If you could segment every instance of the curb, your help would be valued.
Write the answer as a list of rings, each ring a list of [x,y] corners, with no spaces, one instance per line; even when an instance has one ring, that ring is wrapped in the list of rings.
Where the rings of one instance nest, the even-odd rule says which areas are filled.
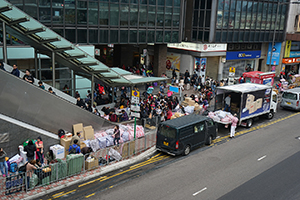
[[[43,191],[35,195],[33,195],[23,198],[25,200],[29,200],[40,197],[61,189],[83,182],[95,177],[100,176],[105,174],[119,169],[138,162],[150,156],[155,153],[156,149],[156,146],[155,146],[153,147],[152,147],[146,151],[138,155],[137,156],[127,160],[120,161],[117,163],[104,167],[103,168],[100,172],[94,174],[87,177],[85,177],[75,181],[66,183],[66,184],[49,189],[45,191]]]

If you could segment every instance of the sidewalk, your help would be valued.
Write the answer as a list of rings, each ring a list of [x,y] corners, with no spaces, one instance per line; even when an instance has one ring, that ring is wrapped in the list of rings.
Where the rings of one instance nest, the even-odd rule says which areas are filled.
[[[24,190],[18,193],[17,193],[10,195],[4,195],[0,198],[1,200],[12,199],[18,200],[19,199],[25,199],[29,200],[43,196],[47,194],[66,187],[83,182],[88,180],[105,174],[122,168],[133,164],[141,161],[146,158],[150,156],[156,151],[156,147],[154,146],[147,150],[130,158],[113,163],[106,166],[100,167],[96,169],[89,171],[87,171],[78,175],[61,180],[62,181],[55,182],[45,186],[38,187],[26,193]],[[2,177],[1,176],[0,181],[0,182],[4,182],[6,178]]]

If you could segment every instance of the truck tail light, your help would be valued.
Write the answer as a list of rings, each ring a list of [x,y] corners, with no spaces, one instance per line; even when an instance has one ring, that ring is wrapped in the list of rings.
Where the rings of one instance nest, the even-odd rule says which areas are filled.
[[[299,104],[299,101],[297,101],[296,105],[298,108]]]
[[[176,144],[175,148],[178,149],[179,147],[179,141],[177,141]]]

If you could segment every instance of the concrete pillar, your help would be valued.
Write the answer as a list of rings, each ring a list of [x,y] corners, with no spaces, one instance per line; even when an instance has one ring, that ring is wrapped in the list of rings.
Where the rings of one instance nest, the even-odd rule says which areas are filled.
[[[163,75],[161,74],[166,72],[166,65],[167,49],[167,45],[165,44],[155,44],[154,49],[154,69],[153,67],[154,76],[161,77],[159,76]]]
[[[91,86],[91,106],[93,109],[94,101],[94,92],[95,88],[94,90],[95,85],[94,78],[94,73],[92,73]]]
[[[6,63],[7,63],[7,50],[6,35],[6,25],[3,21],[2,23],[3,37],[3,62]]]
[[[72,77],[72,96],[75,97],[76,89],[76,75],[74,71],[73,70],[71,71]]]
[[[55,88],[56,77],[55,76],[55,53],[53,50],[52,55],[52,87]]]
[[[120,66],[121,68],[121,45],[114,45],[114,51],[113,60],[113,64],[115,67]]]
[[[35,48],[34,55],[34,60],[35,74],[36,78],[41,80],[41,78],[38,73],[38,60],[37,55],[38,57],[37,53],[38,54],[36,49]]]

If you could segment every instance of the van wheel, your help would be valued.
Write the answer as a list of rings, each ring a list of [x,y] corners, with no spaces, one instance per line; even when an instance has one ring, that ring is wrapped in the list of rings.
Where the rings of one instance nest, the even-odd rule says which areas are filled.
[[[269,111],[271,112],[267,113],[267,119],[272,119],[274,116],[274,112],[273,111]]]
[[[187,145],[184,150],[183,155],[186,156],[190,153],[191,149],[189,145]]]
[[[211,145],[212,141],[212,136],[210,136],[207,138],[206,145]]]
[[[247,122],[247,127],[250,128],[253,124],[253,120],[252,119],[248,119]]]

